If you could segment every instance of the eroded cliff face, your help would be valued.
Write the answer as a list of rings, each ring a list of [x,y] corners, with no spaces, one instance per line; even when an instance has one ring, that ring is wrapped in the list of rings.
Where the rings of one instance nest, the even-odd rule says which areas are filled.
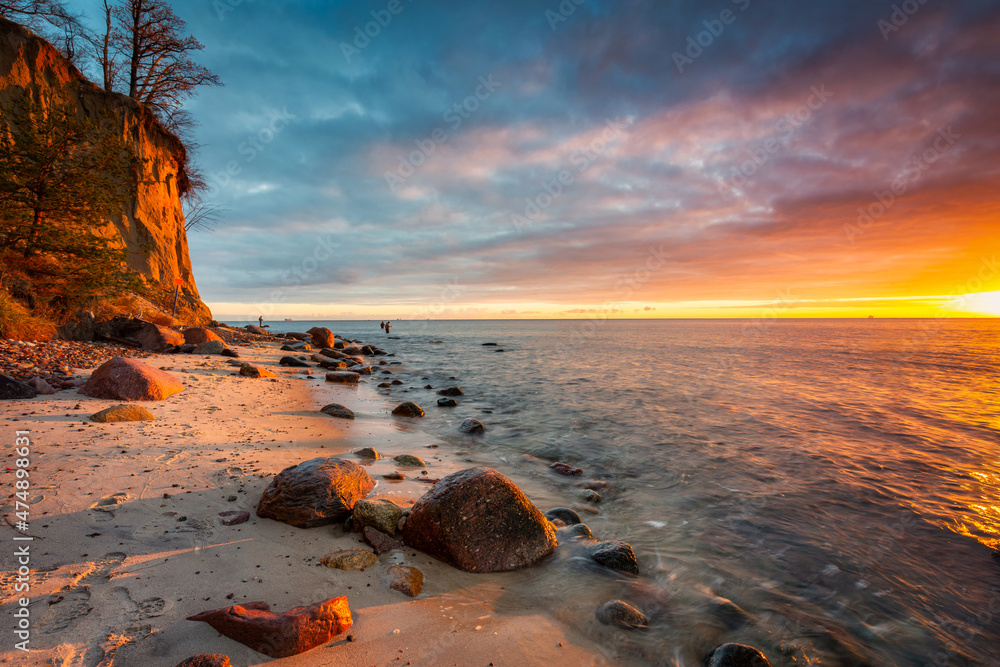
[[[169,313],[171,309],[176,281],[181,280],[177,319],[201,325],[211,319],[210,311],[200,298],[191,268],[180,195],[187,187],[184,146],[175,136],[165,130],[131,98],[120,94],[108,93],[89,81],[50,44],[17,24],[0,18],[0,115],[5,116],[19,110],[31,100],[43,109],[65,104],[73,104],[80,114],[101,125],[115,127],[135,150],[138,160],[136,187],[123,215],[100,233],[120,236],[128,251],[128,264],[146,278],[148,292],[145,297]]]

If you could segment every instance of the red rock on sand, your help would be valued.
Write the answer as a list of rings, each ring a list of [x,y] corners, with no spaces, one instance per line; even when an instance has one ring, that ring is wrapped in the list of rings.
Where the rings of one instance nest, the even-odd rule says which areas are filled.
[[[239,375],[254,378],[275,378],[276,374],[269,370],[251,363],[242,363],[239,370]]]
[[[202,612],[187,619],[207,623],[220,633],[270,657],[281,658],[296,655],[321,645],[349,629],[353,624],[346,596],[342,596],[307,606],[294,608],[282,613],[273,613],[266,602],[255,602]]]
[[[335,336],[330,329],[323,327],[313,327],[308,332],[311,336],[311,342],[314,347],[321,348],[334,348],[335,344]]]
[[[204,327],[190,327],[183,330],[183,336],[186,343],[198,345],[210,341],[217,341],[224,342],[220,336],[214,332]]]
[[[162,352],[172,347],[179,345],[183,345],[185,341],[184,335],[175,330],[157,325],[152,323],[146,323],[134,336],[135,340],[140,343],[143,350],[154,352]]]
[[[175,667],[232,667],[231,663],[227,655],[216,654],[202,654],[186,659]]]
[[[96,398],[130,401],[148,401],[163,400],[184,389],[184,385],[174,376],[134,359],[115,357],[103,364],[95,370],[85,384],[78,389],[79,393]]]

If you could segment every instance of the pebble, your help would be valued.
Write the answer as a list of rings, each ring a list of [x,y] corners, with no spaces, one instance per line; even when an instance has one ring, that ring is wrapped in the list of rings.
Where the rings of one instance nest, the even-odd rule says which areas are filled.
[[[152,356],[150,353],[126,346],[96,342],[58,341],[30,342],[5,339],[0,339],[0,373],[24,381],[37,376],[57,388],[73,378],[72,368],[86,369],[93,368],[116,356],[141,358]]]

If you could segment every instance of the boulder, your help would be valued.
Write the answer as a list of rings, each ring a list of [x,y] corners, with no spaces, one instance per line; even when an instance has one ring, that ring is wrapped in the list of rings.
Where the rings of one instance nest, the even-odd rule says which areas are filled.
[[[360,379],[360,375],[347,371],[331,371],[326,374],[326,382],[344,384],[357,384]]]
[[[143,407],[132,405],[119,405],[104,409],[90,416],[91,421],[102,423],[140,421],[150,421],[155,420],[155,416]]]
[[[256,325],[247,325],[243,328],[248,332],[260,335],[269,335],[268,331],[260,326]]]
[[[184,341],[189,344],[199,345],[211,341],[216,341],[224,344],[223,339],[217,334],[209,329],[202,327],[190,327],[183,330]]]
[[[596,617],[600,623],[625,629],[641,629],[647,626],[648,620],[642,612],[622,600],[615,599],[605,603],[596,610]]]
[[[452,398],[441,398],[437,400],[437,405],[440,407],[456,407],[458,404],[456,400]]]
[[[240,365],[239,375],[246,377],[257,378],[272,378],[276,377],[274,372],[251,363],[244,363]]]
[[[380,454],[373,448],[369,447],[365,447],[353,453],[360,458],[373,460],[377,460],[382,458]]]
[[[425,413],[421,407],[413,402],[409,401],[401,404],[392,410],[392,414],[396,416],[411,417],[416,418],[423,417]]]
[[[304,332],[288,332],[284,334],[284,338],[290,338],[302,341],[311,340],[311,334]]]
[[[237,352],[229,348],[225,348],[220,354],[225,357],[236,358],[240,358]]]
[[[94,370],[87,382],[78,389],[79,393],[96,398],[130,401],[146,401],[163,400],[183,390],[183,384],[173,375],[143,363],[135,359],[114,357]]]
[[[332,457],[319,457],[287,468],[276,475],[261,497],[257,510],[257,516],[278,520],[300,528],[308,528],[335,523],[351,514],[354,504],[369,494],[376,484],[363,468],[354,462]]]
[[[404,527],[403,538],[406,544],[468,572],[494,572],[514,570],[532,565],[552,552],[556,545],[555,531],[552,525],[513,482],[492,468],[475,467],[454,473],[440,480],[413,507]]]
[[[306,368],[310,367],[308,363],[302,360],[296,358],[292,356],[283,356],[279,361],[280,366],[293,367],[302,367]]]
[[[446,396],[451,397],[464,395],[463,391],[460,387],[457,386],[453,387],[440,390],[437,393],[442,396]]]
[[[595,543],[589,550],[589,556],[595,562],[605,567],[628,574],[639,575],[639,570],[633,549],[628,543],[616,540]]]
[[[391,537],[382,531],[370,526],[365,526],[361,532],[366,543],[372,547],[377,555],[383,554],[401,548],[405,545],[400,541]]]
[[[601,502],[602,498],[600,494],[595,491],[591,489],[581,489],[580,494],[581,498],[589,502],[596,504]]]
[[[323,327],[313,327],[308,332],[311,336],[311,343],[314,347],[321,348],[335,348],[335,337],[333,333],[330,329]]]
[[[142,349],[144,350],[158,353],[163,352],[172,347],[182,345],[186,342],[183,334],[178,331],[152,323],[146,322],[138,331],[133,334],[133,338],[140,343]]]
[[[176,667],[232,667],[231,663],[227,655],[215,654],[200,654],[187,659],[177,665]]]
[[[363,532],[364,527],[370,526],[390,536],[395,535],[398,522],[402,514],[402,508],[388,499],[378,498],[376,499],[363,499],[356,502],[353,508],[353,529],[358,532]]]
[[[222,634],[270,657],[279,658],[293,656],[324,644],[351,627],[352,621],[347,598],[342,596],[308,606],[296,607],[280,614],[271,612],[267,602],[254,602],[203,612],[186,619],[205,622]]]
[[[64,340],[90,342],[95,340],[95,334],[96,320],[93,311],[78,310],[70,320],[59,328],[58,333],[60,338]]]
[[[373,371],[373,367],[364,365],[357,365],[350,367],[350,371],[357,373],[360,375],[372,375]]]
[[[385,577],[385,581],[389,588],[400,592],[411,597],[417,597],[422,589],[423,575],[421,571],[415,567],[399,565],[394,565],[388,568]]]
[[[705,657],[702,663],[703,667],[770,667],[770,663],[764,655],[757,649],[749,646],[735,643],[726,643],[716,648]]]
[[[32,387],[25,383],[5,375],[0,375],[0,399],[5,400],[34,398],[38,392]]]
[[[363,569],[374,566],[378,563],[378,559],[375,553],[367,549],[356,548],[356,549],[339,550],[325,555],[319,560],[323,565],[329,568],[334,568],[344,570],[354,570]]]
[[[42,378],[37,376],[32,378],[25,383],[33,389],[40,395],[49,395],[57,393],[57,390],[52,387]]]
[[[206,355],[217,354],[221,354],[226,348],[225,343],[221,340],[209,340],[196,345],[193,351],[194,354]]]
[[[334,403],[324,406],[320,411],[335,418],[348,419],[352,420],[356,418],[356,416],[354,412],[342,405]]]
[[[393,459],[398,465],[409,467],[418,467],[422,468],[426,467],[425,461],[413,455],[405,454],[401,454],[393,457]]]
[[[467,418],[461,422],[459,429],[462,433],[473,434],[480,434],[485,433],[486,429],[485,425],[479,420],[472,418]]]

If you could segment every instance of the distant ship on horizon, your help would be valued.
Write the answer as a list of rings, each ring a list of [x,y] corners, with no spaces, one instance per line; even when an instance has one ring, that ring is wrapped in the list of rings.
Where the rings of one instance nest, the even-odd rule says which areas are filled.
[[[294,320],[291,318],[285,318],[284,321],[289,322]]]

